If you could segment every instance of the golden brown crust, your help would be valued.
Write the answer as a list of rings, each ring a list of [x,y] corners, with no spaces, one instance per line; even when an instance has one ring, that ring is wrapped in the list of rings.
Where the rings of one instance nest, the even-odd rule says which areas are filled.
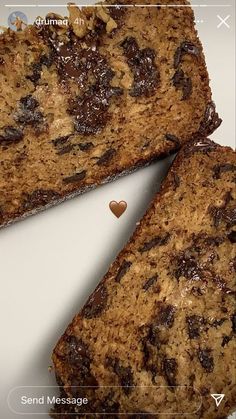
[[[8,224],[14,220],[24,217],[131,171],[175,151],[199,131],[203,135],[208,135],[216,129],[220,121],[212,103],[208,76],[201,44],[194,28],[194,17],[191,8],[179,8],[134,7],[115,9],[99,9],[95,18],[92,9],[86,12],[86,26],[80,34],[73,27],[69,29],[62,26],[30,27],[17,34],[9,30],[0,37],[0,73],[2,93],[0,132],[0,226]]]
[[[97,412],[112,413],[133,412],[153,413],[157,407],[163,414],[169,408],[180,414],[191,410],[193,418],[215,419],[227,416],[235,407],[235,343],[236,323],[235,300],[235,279],[236,261],[235,248],[236,202],[235,187],[236,175],[235,152],[227,147],[222,147],[207,139],[198,138],[185,145],[176,158],[161,189],[129,242],[120,254],[81,311],[74,319],[56,346],[53,356],[55,371],[60,384],[68,395],[76,394],[74,386],[100,386],[96,389],[85,390],[90,400],[90,406]],[[182,386],[194,389],[190,403],[186,393],[175,402],[168,389],[165,396],[150,391],[148,397],[144,397],[138,386]],[[225,399],[217,409],[210,393],[225,393]],[[124,386],[107,390],[101,386]],[[57,406],[56,412],[65,412],[64,407]],[[78,408],[70,412],[84,412]],[[152,417],[163,417],[157,414]]]

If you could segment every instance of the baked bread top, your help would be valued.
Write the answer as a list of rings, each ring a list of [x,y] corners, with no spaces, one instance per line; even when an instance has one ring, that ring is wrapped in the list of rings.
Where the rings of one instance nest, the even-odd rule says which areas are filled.
[[[69,21],[63,23],[63,18],[52,13],[47,16],[47,24],[38,23],[19,32],[8,30],[0,36],[0,79],[1,91],[0,114],[0,226],[12,221],[126,173],[176,150],[198,132],[209,135],[221,122],[212,103],[208,76],[201,44],[194,26],[194,16],[190,7],[134,7],[134,2],[124,1],[132,7],[91,7],[80,9],[69,6]],[[159,1],[163,5],[172,1]],[[179,5],[188,2],[178,0]]]
[[[81,394],[81,386],[100,386],[83,390],[90,400],[87,412],[115,413],[112,417],[117,418],[116,414],[129,412],[166,413],[166,418],[173,418],[173,412],[187,418],[184,413],[191,414],[191,418],[216,419],[226,417],[235,407],[235,370],[236,366],[235,353],[236,315],[235,307],[236,235],[236,165],[235,152],[229,148],[220,146],[207,139],[199,139],[186,144],[177,156],[159,193],[129,241],[78,315],[74,319],[54,349],[53,359],[58,383],[67,395]],[[217,409],[210,393],[225,393],[225,398]],[[80,408],[67,408],[57,405],[56,412],[86,412]],[[151,386],[168,386],[161,390]],[[149,386],[147,393],[143,386]]]

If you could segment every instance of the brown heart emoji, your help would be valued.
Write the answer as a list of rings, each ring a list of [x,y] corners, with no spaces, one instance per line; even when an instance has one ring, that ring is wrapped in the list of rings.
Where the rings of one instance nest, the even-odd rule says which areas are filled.
[[[118,218],[124,213],[127,208],[127,203],[125,201],[115,202],[117,201],[112,201],[109,203],[109,207],[113,214]]]

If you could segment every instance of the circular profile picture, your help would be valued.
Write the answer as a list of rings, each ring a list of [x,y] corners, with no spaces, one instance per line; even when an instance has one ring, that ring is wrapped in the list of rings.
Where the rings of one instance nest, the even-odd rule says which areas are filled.
[[[24,13],[19,11],[15,11],[10,14],[8,18],[8,27],[15,31],[22,31],[27,25],[28,21],[27,17]]]

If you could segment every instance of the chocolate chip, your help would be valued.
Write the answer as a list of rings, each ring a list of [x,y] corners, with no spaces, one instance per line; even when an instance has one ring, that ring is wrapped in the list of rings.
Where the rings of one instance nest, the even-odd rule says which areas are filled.
[[[223,337],[222,341],[221,346],[224,347],[231,341],[232,337],[233,336],[225,336],[227,335],[223,336]]]
[[[26,76],[26,79],[29,79],[32,83],[37,84],[37,83],[41,77],[42,64],[39,62],[35,62],[37,63],[33,63],[32,67],[31,65],[32,73],[32,74]]]
[[[84,143],[79,143],[78,146],[81,151],[87,151],[94,147],[93,143],[91,142],[88,142]]]
[[[53,140],[52,139],[52,143],[57,147],[58,146],[64,145],[66,143],[70,136],[68,135],[66,136],[62,136],[57,138]]]
[[[194,339],[199,337],[200,336],[201,328],[203,327],[201,326],[206,324],[206,320],[202,317],[197,315],[194,315],[186,317],[186,320],[188,328],[188,334],[190,339]]]
[[[98,286],[94,292],[90,297],[81,312],[82,316],[88,319],[97,317],[105,310],[107,302],[108,294],[107,290],[104,284],[102,284]]]
[[[21,113],[21,114],[17,116],[17,121],[22,124],[26,125],[30,125],[34,126],[37,125],[42,124],[44,119],[43,114],[39,111],[32,112],[30,111],[26,111],[28,112]]]
[[[131,67],[134,77],[133,85],[129,93],[132,96],[136,97],[144,95],[144,96],[149,97],[154,95],[158,86],[160,82],[160,73],[156,65],[155,60],[155,52],[152,48],[139,49],[137,42],[134,37],[128,37],[122,42],[121,46],[123,47],[124,53],[127,59],[128,65]]]
[[[90,362],[91,362],[88,350],[88,346],[80,339],[79,339],[72,335],[67,335],[64,341],[65,343],[65,355],[64,357],[67,363],[74,365],[78,368],[82,366],[88,369],[90,368]]]
[[[75,147],[75,145],[73,144],[69,144],[64,147],[60,148],[60,150],[56,153],[59,155],[63,155],[71,152]]]
[[[202,273],[202,269],[199,264],[195,259],[193,256],[183,253],[176,257],[176,268],[174,273],[176,278],[177,279],[178,279],[182,276],[190,280],[197,280],[201,279]]]
[[[165,358],[163,362],[163,363],[162,367],[165,378],[167,382],[168,386],[176,386],[176,382],[177,366],[177,362],[175,358]]]
[[[153,275],[155,276],[150,277],[144,284],[142,288],[146,291],[157,281],[158,276],[157,275]]]
[[[108,149],[102,156],[101,155],[97,161],[97,165],[100,166],[106,165],[114,156],[116,154],[116,150],[112,148],[110,149]]]
[[[20,103],[23,108],[28,111],[32,111],[36,109],[35,108],[39,106],[39,104],[37,100],[31,95],[26,95],[28,96],[23,97],[20,99]]]
[[[39,105],[38,101],[31,95],[28,95],[20,99],[20,110],[18,114],[16,116],[17,121],[23,124],[28,125],[37,125],[42,123],[44,119],[42,113],[36,109]]]
[[[126,367],[122,366],[122,365],[118,358],[112,359],[108,357],[108,364],[111,365],[116,375],[118,376],[120,384],[123,388],[122,387],[123,391],[128,396],[131,392],[134,385],[133,374],[132,370],[130,366]]]
[[[213,371],[214,367],[214,361],[212,356],[211,355],[212,350],[207,348],[203,350],[201,349],[198,350],[198,358],[203,368],[209,373]]]
[[[4,128],[4,135],[0,135],[0,145],[9,146],[7,145],[15,144],[19,142],[24,139],[23,131],[19,129],[12,126],[7,126],[5,127]]]
[[[80,182],[82,180],[86,177],[86,172],[84,169],[83,171],[76,173],[75,174],[65,178],[63,178],[63,182],[67,184]]]
[[[0,65],[6,64],[5,63],[5,62],[3,58],[1,56],[0,59]]]
[[[170,238],[170,234],[168,233],[166,233],[166,234],[162,236],[158,236],[154,238],[148,242],[144,243],[143,246],[138,249],[141,253],[148,251],[153,248],[153,247],[166,245]]]
[[[130,261],[128,261],[124,260],[121,265],[115,278],[115,282],[118,282],[119,283],[123,277],[127,272],[132,264]]]
[[[119,26],[119,22],[124,16],[126,10],[124,9],[126,8],[121,6],[119,2],[116,1],[116,5],[111,7],[108,7],[109,12],[110,16],[114,19],[117,24],[118,22],[118,26]]]
[[[182,91],[182,100],[186,100],[191,96],[192,92],[192,82],[190,78],[185,76],[185,75],[182,69],[178,69],[175,73],[172,80],[173,81],[173,85],[177,88],[175,89],[181,89]]]
[[[224,173],[228,172],[232,172],[236,171],[236,165],[231,164],[227,163],[223,164],[218,164],[214,166],[212,170],[213,170],[213,178],[215,179],[219,179],[221,178],[221,174]]]
[[[30,193],[23,194],[23,203],[22,205],[23,209],[28,211],[43,206],[60,198],[60,197],[59,193],[58,193],[53,190],[38,189]]]
[[[166,140],[170,141],[175,144],[179,149],[180,146],[180,142],[179,138],[172,134],[168,134],[168,132],[165,136]]]
[[[234,208],[230,208],[226,209],[225,207],[211,207],[210,206],[209,211],[213,219],[214,226],[217,227],[219,226],[221,222],[225,222],[227,225],[227,227],[231,227],[235,225],[236,223],[236,207]]]
[[[223,120],[219,118],[218,112],[217,114],[216,109],[214,102],[209,102],[207,105],[205,113],[202,121],[200,125],[199,132],[202,136],[207,136],[211,134],[221,125],[222,121]]]
[[[230,231],[232,232],[227,235],[227,236],[231,243],[235,244],[236,242],[236,231]]]
[[[187,54],[193,55],[197,57],[200,55],[200,51],[198,47],[196,47],[193,43],[188,41],[185,41],[181,43],[181,44],[177,49],[174,55],[174,68],[178,68],[178,67],[180,64],[184,55]]]
[[[174,317],[176,310],[174,306],[169,304],[170,305],[167,305],[163,303],[158,303],[158,310],[156,315],[157,321],[160,324],[168,328],[171,328],[173,325],[174,321]]]

